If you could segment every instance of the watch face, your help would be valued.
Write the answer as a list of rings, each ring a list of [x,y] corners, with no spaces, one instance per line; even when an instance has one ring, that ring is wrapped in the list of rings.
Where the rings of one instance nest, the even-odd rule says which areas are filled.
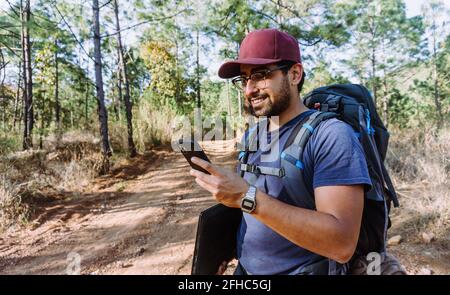
[[[253,209],[254,203],[254,202],[244,199],[241,206],[242,206],[242,208],[249,210]]]

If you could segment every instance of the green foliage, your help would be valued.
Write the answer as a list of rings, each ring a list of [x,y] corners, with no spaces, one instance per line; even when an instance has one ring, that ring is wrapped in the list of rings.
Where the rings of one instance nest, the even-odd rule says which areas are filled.
[[[150,41],[142,45],[141,52],[141,56],[149,71],[150,77],[150,84],[144,95],[147,98],[156,106],[162,106],[169,107],[176,111],[183,113],[188,112],[192,109],[194,100],[193,93],[189,90],[189,86],[193,88],[187,77],[185,68],[179,63],[177,58],[173,53],[173,43],[166,41]]]
[[[390,124],[403,128],[409,128],[431,124],[438,126],[448,124],[450,111],[449,64],[450,41],[444,20],[449,20],[446,6],[435,0],[426,3],[421,16],[407,17],[404,0],[349,0],[343,1],[321,0],[288,1],[256,0],[211,0],[204,2],[197,0],[135,0],[128,2],[119,0],[122,35],[134,114],[139,112],[133,123],[138,126],[137,135],[141,149],[146,145],[144,138],[150,136],[152,144],[166,142],[164,114],[182,114],[190,116],[197,103],[198,85],[200,80],[200,96],[203,116],[232,116],[233,124],[241,120],[238,93],[224,81],[209,76],[209,71],[224,59],[236,58],[241,40],[252,30],[273,27],[286,31],[296,37],[301,47],[306,73],[303,94],[317,87],[335,83],[362,83],[376,94],[378,107]],[[87,129],[98,131],[97,111],[91,47],[92,33],[92,8],[88,1],[63,1],[51,2],[39,0],[32,2],[31,22],[23,24],[29,28],[32,41],[33,91],[35,121],[34,132],[46,136],[56,132],[56,99],[55,95],[56,71],[55,54],[58,58],[59,92],[62,130]],[[21,25],[18,0],[11,0],[0,13],[0,46],[4,59],[0,67],[7,64],[8,68],[0,73],[0,129],[11,130],[15,124],[15,133],[20,134],[23,90],[18,88],[18,72],[22,57],[20,37]],[[107,2],[101,9],[101,27],[103,58],[103,70],[106,100],[113,139],[125,143],[125,110],[118,91],[118,78],[117,45],[112,4]],[[4,152],[19,148],[18,140],[3,136],[0,143]],[[142,108],[147,111],[152,120],[147,120]],[[198,64],[196,57],[198,48],[201,56]],[[387,103],[387,113],[382,110]],[[197,33],[200,41],[197,48]],[[117,116],[110,114],[116,110]]]
[[[392,88],[388,106],[389,110],[389,122],[401,128],[406,128],[411,127],[410,122],[417,110],[417,106],[414,102],[409,96],[401,94],[398,89],[393,89]]]
[[[20,148],[21,142],[20,137],[15,134],[0,132],[0,155],[6,155],[10,152],[16,151]]]
[[[212,116],[217,114],[221,112],[220,107],[218,107],[222,105],[221,100],[221,94],[226,86],[224,82],[219,82],[205,81],[202,85],[201,91],[203,92],[202,99],[202,113],[206,116]]]
[[[305,83],[303,88],[302,93],[307,93],[315,88],[327,85],[334,84],[345,83],[349,83],[348,79],[347,79],[339,74],[334,73],[329,69],[329,65],[322,61],[315,67],[310,71],[306,74]]]
[[[353,0],[338,3],[335,8],[338,15],[345,20],[346,25],[352,36],[350,45],[348,48],[357,52],[352,57],[344,61],[358,76],[362,80],[367,81],[375,94],[380,90],[382,81],[386,76],[388,72],[395,72],[410,61],[410,58],[417,55],[421,52],[420,39],[423,32],[423,25],[421,17],[406,18],[405,4],[400,0],[378,0],[374,1],[362,0]]]

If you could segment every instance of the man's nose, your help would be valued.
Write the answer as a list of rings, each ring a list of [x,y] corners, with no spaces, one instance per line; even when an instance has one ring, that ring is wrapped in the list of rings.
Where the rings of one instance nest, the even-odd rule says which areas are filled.
[[[250,97],[254,95],[258,90],[254,82],[249,79],[246,83],[244,89],[245,95],[246,97]]]

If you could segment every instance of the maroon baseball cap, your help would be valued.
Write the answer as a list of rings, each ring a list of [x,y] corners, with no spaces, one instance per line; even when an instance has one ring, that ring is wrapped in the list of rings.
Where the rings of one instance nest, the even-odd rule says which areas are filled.
[[[239,52],[239,57],[237,60],[226,62],[219,68],[218,75],[222,78],[231,78],[240,75],[240,64],[263,65],[284,61],[291,61],[301,63],[301,58],[299,46],[297,41],[293,36],[275,29],[262,29],[250,32],[244,39],[241,44]]]

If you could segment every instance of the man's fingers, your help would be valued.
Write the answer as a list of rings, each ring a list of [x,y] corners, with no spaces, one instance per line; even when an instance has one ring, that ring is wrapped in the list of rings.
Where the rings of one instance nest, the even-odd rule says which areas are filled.
[[[198,170],[192,168],[190,171],[190,174],[195,177],[200,179],[205,182],[213,185],[216,184],[215,176],[210,175],[202,172]]]
[[[202,180],[201,178],[197,177],[195,180],[197,183],[198,184],[206,190],[214,194],[216,192],[216,188],[212,185],[209,183]]]
[[[191,160],[193,163],[203,168],[207,171],[213,175],[215,175],[219,174],[219,171],[215,168],[213,164],[197,157],[192,157]]]

